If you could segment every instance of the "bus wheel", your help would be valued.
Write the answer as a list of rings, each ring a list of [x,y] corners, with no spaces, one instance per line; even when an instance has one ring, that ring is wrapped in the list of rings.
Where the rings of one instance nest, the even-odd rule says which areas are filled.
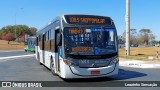
[[[50,69],[53,75],[58,75],[55,73],[54,66],[54,62],[52,58],[51,57]]]

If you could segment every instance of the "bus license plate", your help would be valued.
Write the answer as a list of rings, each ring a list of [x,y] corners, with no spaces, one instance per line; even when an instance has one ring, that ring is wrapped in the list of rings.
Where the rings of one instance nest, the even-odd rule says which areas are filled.
[[[93,75],[98,74],[100,74],[100,71],[98,70],[93,70],[95,71],[91,71],[92,76]]]

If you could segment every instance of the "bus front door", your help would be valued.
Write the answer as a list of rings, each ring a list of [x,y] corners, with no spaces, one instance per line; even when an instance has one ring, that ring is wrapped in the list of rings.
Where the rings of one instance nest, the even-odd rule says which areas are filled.
[[[59,34],[60,36],[59,30],[60,29],[56,30],[55,31],[55,64],[56,62],[55,66],[56,64],[55,68],[56,66],[56,71],[60,72],[60,66],[59,53],[59,49],[58,40],[60,39]]]

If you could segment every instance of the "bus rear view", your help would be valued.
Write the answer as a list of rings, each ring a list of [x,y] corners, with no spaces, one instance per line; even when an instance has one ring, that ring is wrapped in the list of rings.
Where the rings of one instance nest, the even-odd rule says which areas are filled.
[[[93,15],[62,15],[60,19],[59,31],[57,36],[61,36],[56,39],[56,32],[55,35],[55,42],[57,46],[55,46],[55,50],[56,50],[57,48],[57,52],[55,51],[54,54],[54,65],[51,64],[50,69],[56,74],[63,78],[87,78],[100,77],[104,77],[118,74],[119,63],[118,52],[117,32],[113,21],[110,17],[101,16]]]

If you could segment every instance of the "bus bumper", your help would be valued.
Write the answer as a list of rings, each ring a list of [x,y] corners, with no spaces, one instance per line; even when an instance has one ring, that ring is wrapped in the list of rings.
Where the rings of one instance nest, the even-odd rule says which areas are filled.
[[[65,68],[62,68],[66,70],[61,70],[65,72],[61,72],[61,75],[59,75],[63,78],[69,79],[78,78],[92,78],[101,77],[105,77],[113,75],[117,75],[118,73],[119,67],[119,63],[115,64],[113,64],[106,67],[92,68],[81,68],[77,66],[73,67],[74,66],[67,66],[67,64]],[[99,71],[100,71],[100,74],[91,74],[92,71],[96,71],[94,70]]]

